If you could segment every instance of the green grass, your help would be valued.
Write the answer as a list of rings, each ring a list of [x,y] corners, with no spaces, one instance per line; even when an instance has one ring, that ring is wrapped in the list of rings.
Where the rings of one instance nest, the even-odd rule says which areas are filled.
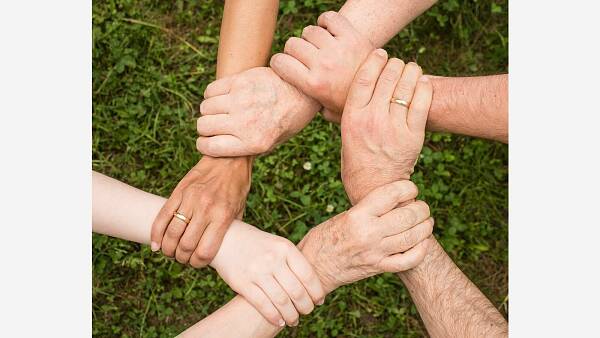
[[[203,90],[214,79],[222,1],[142,1],[114,0],[93,3],[93,169],[155,194],[167,196],[179,180],[199,159],[195,146],[195,121]],[[506,316],[508,280],[507,254],[508,148],[501,144],[445,134],[429,134],[414,177],[436,220],[435,234],[457,263]],[[167,337],[175,335],[221,306],[234,295],[211,269],[194,270],[153,253],[146,247],[94,234],[93,241],[93,334],[98,337]],[[300,134],[271,154],[256,161],[245,221],[265,230],[298,241],[311,227],[349,207],[340,179],[339,164],[340,139],[339,128],[318,117]],[[416,60],[427,73],[441,75],[478,75],[508,72],[508,34],[507,1],[448,0],[439,3],[409,26],[385,46],[389,53],[409,61]],[[425,331],[406,290],[394,275],[380,275],[339,289],[329,296],[325,304],[301,320],[299,327],[282,331],[281,337],[409,337],[425,335]],[[299,34],[303,26],[315,22],[320,12],[339,8],[344,1],[299,0],[282,2],[273,51],[279,51],[288,37]],[[312,170],[302,169],[305,162],[311,162]],[[327,205],[334,205],[334,212],[327,212]]]

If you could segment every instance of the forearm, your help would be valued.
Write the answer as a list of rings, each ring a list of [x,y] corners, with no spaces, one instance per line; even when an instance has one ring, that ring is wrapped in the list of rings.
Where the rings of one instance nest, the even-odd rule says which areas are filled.
[[[347,0],[339,11],[340,14],[349,19],[355,29],[370,40],[374,47],[382,47],[403,28],[433,5],[438,0]]]
[[[181,337],[212,337],[219,338],[224,337],[255,338],[261,338],[274,337],[283,328],[274,326],[265,320],[263,316],[259,314],[255,308],[251,305],[242,297],[238,295],[233,299],[213,313],[180,334]]]
[[[398,274],[409,291],[430,336],[434,337],[505,337],[508,333],[507,323],[500,313],[485,296],[453,262],[437,241],[433,241],[428,254],[423,262],[415,268]]]
[[[93,172],[92,179],[92,227],[94,232],[143,244],[149,244],[152,223],[155,217],[165,202],[164,198],[148,193],[96,172]]]
[[[428,117],[427,130],[448,132],[489,139],[507,143],[508,139],[508,74],[476,77],[431,77],[434,90],[432,102]]]
[[[264,66],[268,61],[276,23],[279,0],[246,1],[242,0],[226,0],[221,26],[219,46],[217,58],[217,67],[216,78],[218,79],[256,67]],[[236,160],[241,162],[250,160],[250,171],[252,166],[253,157],[243,157]]]
[[[238,73],[248,69],[266,65],[269,56],[276,23],[279,0],[271,0],[249,1],[245,0],[226,0],[221,27],[219,47],[217,61],[217,79]]]
[[[93,196],[92,225],[94,232],[143,244],[149,244],[151,228],[154,217],[167,199],[148,193],[96,172],[93,172],[92,185]],[[236,296],[232,301],[184,332],[184,336],[221,337],[272,337],[281,329],[268,323],[260,313],[241,296]],[[224,243],[231,240],[231,231],[236,231],[243,226],[250,226],[238,221],[234,221],[224,239]]]

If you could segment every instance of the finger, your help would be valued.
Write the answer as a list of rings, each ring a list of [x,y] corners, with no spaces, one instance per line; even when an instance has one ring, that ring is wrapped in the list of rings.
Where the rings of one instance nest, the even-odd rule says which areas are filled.
[[[376,49],[369,55],[356,74],[350,88],[347,100],[346,105],[354,107],[363,107],[367,105],[372,97],[374,88],[378,78],[387,61],[387,54],[385,50],[381,49]]]
[[[364,197],[354,208],[362,209],[370,215],[379,216],[386,214],[393,209],[400,203],[407,200],[413,199],[418,195],[418,190],[415,184],[407,180],[396,181],[377,188]]]
[[[332,11],[328,11],[321,14],[317,20],[317,24],[322,27],[327,29],[333,36],[343,36],[352,32],[354,28],[350,22],[342,15],[336,12]]]
[[[407,122],[409,129],[414,132],[422,132],[424,133],[428,115],[432,100],[433,92],[433,87],[431,82],[427,76],[421,76],[418,80],[413,98],[408,111]]]
[[[321,27],[317,26],[309,25],[304,28],[301,35],[303,39],[309,42],[316,47],[320,49],[331,45],[336,42],[334,37],[325,29]]]
[[[428,204],[422,201],[416,201],[404,206],[393,210],[380,217],[379,221],[389,232],[385,235],[388,236],[399,234],[424,221],[430,217],[430,210]]]
[[[220,95],[214,96],[203,100],[200,106],[200,111],[201,115],[227,114],[230,110],[231,98],[229,95]]]
[[[161,245],[162,251],[166,256],[170,257],[174,257],[175,251],[178,245],[179,241],[185,230],[187,226],[186,222],[176,217],[172,217],[172,218],[167,228]],[[193,216],[193,206],[189,201],[184,199],[181,204],[177,210],[177,212],[185,216],[189,220],[191,220]]]
[[[325,296],[326,295],[322,285],[317,275],[312,266],[299,251],[292,251],[287,257],[287,263],[290,269],[301,282],[311,298],[313,304],[319,305],[323,304]]]
[[[270,65],[274,72],[278,75],[285,81],[306,93],[309,79],[309,69],[301,62],[292,56],[282,53],[278,53],[273,56],[270,61]]]
[[[422,262],[426,255],[432,239],[427,239],[415,245],[416,246],[405,252],[392,255],[384,258],[380,263],[380,267],[386,272],[399,272],[408,270],[415,267]]]
[[[277,309],[282,316],[287,325],[292,326],[298,322],[299,315],[292,302],[287,294],[273,276],[269,276],[260,281],[258,285],[269,298],[273,304]]]
[[[233,125],[231,117],[229,114],[220,114],[216,115],[209,115],[201,116],[197,121],[197,131],[200,136],[212,136],[225,134],[226,135],[231,135],[233,132]]]
[[[190,265],[196,268],[202,267],[210,264],[218,252],[224,237],[233,219],[233,217],[221,220],[214,219],[208,226],[204,232],[190,260]]]
[[[337,113],[325,108],[324,110],[323,108],[322,114],[324,119],[330,122],[340,124],[342,115],[341,113]]]
[[[393,95],[396,86],[401,77],[404,66],[404,62],[397,58],[390,58],[379,77],[370,104],[376,104],[376,107],[380,107],[382,108],[376,111],[388,114],[389,112],[390,101]]]
[[[433,218],[430,218],[405,231],[395,235],[386,237],[382,240],[381,245],[383,250],[387,255],[391,255],[407,251],[426,239],[432,234],[434,223]]]
[[[208,85],[204,92],[204,98],[207,99],[214,96],[223,95],[228,94],[230,90],[233,80],[234,76],[229,76],[217,80],[213,82]]]
[[[422,73],[420,66],[413,62],[409,62],[403,69],[402,75],[396,86],[393,96],[396,99],[404,100],[410,106],[416,84]],[[408,108],[398,103],[391,103],[389,110],[393,117],[397,118],[400,122],[405,124]]]
[[[314,304],[307,291],[291,270],[287,266],[275,272],[274,276],[276,280],[283,288],[293,303],[298,312],[305,315],[310,313],[314,308]]]
[[[201,215],[197,213],[194,213],[194,216],[189,223],[180,239],[175,253],[175,257],[177,261],[183,264],[187,264],[190,260],[190,258],[196,249],[201,238],[207,226],[206,218]]]
[[[199,136],[196,142],[196,146],[199,152],[205,155],[216,157],[232,157],[256,155],[257,154],[252,153],[247,150],[245,145],[238,137],[231,135],[218,135],[210,137]]]
[[[160,249],[163,238],[168,225],[172,218],[174,213],[180,205],[182,197],[180,192],[174,192],[163,206],[159,212],[154,220],[151,231],[151,251],[157,251]]]
[[[273,325],[281,327],[285,326],[285,322],[280,314],[271,301],[263,291],[262,289],[252,283],[251,285],[244,289],[242,295],[264,318]]]
[[[284,53],[289,55],[293,57],[309,68],[313,65],[317,57],[317,48],[309,42],[303,39],[295,37],[290,37],[286,42],[284,48]]]

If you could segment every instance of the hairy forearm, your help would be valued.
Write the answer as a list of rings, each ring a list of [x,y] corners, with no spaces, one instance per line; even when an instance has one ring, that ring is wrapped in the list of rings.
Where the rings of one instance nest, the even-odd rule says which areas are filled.
[[[382,47],[402,29],[438,1],[436,0],[347,0],[339,11],[339,13],[349,19],[352,24],[363,36],[368,37],[374,47]]]
[[[442,131],[495,140],[505,143],[508,143],[508,74],[476,77],[431,77],[434,90],[432,104],[428,116],[427,129],[433,131]]]
[[[505,337],[508,333],[507,322],[500,313],[485,296],[454,263],[438,242],[434,240],[424,261],[415,268],[398,274],[408,289],[430,336],[434,337]]]

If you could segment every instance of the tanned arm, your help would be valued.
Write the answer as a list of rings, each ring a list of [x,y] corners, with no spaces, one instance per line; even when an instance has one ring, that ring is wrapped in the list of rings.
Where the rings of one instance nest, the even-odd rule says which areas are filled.
[[[217,79],[252,68],[265,65],[269,57],[277,16],[279,1],[275,0],[249,1],[241,0],[226,0],[221,29],[217,65]],[[236,296],[228,303],[181,334],[180,337],[273,337],[283,328],[272,325],[251,305],[240,296]],[[251,157],[240,158],[241,161],[252,161]],[[240,319],[240,322],[232,322],[232,319]]]

